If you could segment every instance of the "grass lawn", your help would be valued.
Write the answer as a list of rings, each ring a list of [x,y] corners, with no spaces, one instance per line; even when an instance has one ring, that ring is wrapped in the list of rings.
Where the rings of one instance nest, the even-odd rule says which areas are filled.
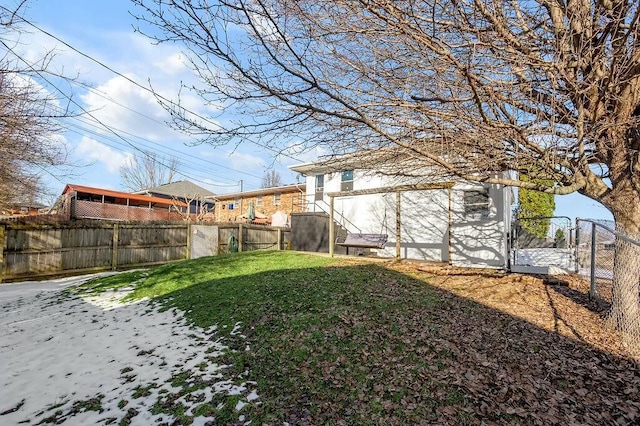
[[[605,350],[606,338],[599,348],[589,338],[602,324],[573,325],[567,318],[572,317],[595,321],[586,308],[551,286],[524,281],[502,282],[503,277],[466,274],[450,279],[407,267],[286,252],[249,252],[185,261],[143,271],[125,273],[89,282],[80,291],[95,292],[136,284],[132,298],[149,297],[166,307],[182,309],[189,320],[202,327],[216,325],[231,344],[227,359],[239,375],[248,370],[248,377],[258,383],[259,401],[242,411],[253,424],[481,424],[581,424],[632,423],[640,420],[640,371],[637,362]],[[497,288],[527,291],[523,296],[500,297]],[[547,309],[551,319],[527,318],[527,310],[540,313]],[[474,300],[473,287],[483,298]]]

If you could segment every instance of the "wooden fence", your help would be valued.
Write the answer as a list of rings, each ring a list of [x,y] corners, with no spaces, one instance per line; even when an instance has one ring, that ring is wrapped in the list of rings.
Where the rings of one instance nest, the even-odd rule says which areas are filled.
[[[146,223],[131,224],[123,223],[87,222],[51,224],[20,224],[8,223],[0,224],[0,281],[37,278],[55,275],[70,275],[98,271],[142,267],[178,260],[216,254],[228,251],[229,236],[234,235],[239,241],[238,252],[265,249],[288,249],[289,230],[285,229],[243,224],[188,224],[184,223],[170,224]]]

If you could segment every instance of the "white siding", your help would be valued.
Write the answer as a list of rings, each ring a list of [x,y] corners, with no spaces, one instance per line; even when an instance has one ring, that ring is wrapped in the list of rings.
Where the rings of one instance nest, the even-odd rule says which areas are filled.
[[[455,186],[452,195],[451,261],[453,265],[462,266],[489,267],[505,267],[506,242],[504,198],[505,192],[503,187],[495,185],[488,186],[489,192],[489,215],[485,218],[470,218],[466,216],[464,208],[464,190],[479,189],[484,187],[480,184],[462,183]]]
[[[401,193],[401,258],[450,262],[457,266],[505,267],[506,242],[510,208],[508,191],[500,186],[461,182],[450,190],[409,191]],[[335,220],[351,232],[376,233],[387,233],[389,238],[386,248],[378,251],[379,256],[394,257],[396,248],[396,193],[338,197],[334,201]],[[325,173],[324,184],[324,202],[314,203],[315,193],[315,175],[307,175],[307,199],[309,203],[309,211],[324,211],[328,213],[329,199],[327,193],[340,191],[341,172]],[[489,213],[487,217],[466,217],[464,206],[464,192],[468,190],[489,188]],[[400,182],[396,179],[355,170],[354,175],[354,190],[391,186],[410,182]],[[448,197],[451,192],[451,203]],[[448,210],[451,204],[451,215]]]

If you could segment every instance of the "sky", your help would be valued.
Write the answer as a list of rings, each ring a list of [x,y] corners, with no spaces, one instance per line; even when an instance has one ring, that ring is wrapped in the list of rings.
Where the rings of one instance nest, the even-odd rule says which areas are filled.
[[[169,126],[169,116],[150,92],[134,84],[129,79],[147,88],[149,84],[164,96],[174,99],[181,83],[192,81],[195,77],[185,65],[184,58],[178,46],[155,45],[145,36],[134,32],[133,4],[127,0],[91,1],[61,0],[29,0],[21,15],[36,26],[21,25],[27,31],[14,46],[25,59],[35,63],[46,51],[55,50],[55,57],[51,65],[54,70],[75,78],[74,83],[54,83],[67,93],[72,90],[74,99],[72,109],[82,112],[81,116],[63,121],[66,131],[61,134],[69,153],[68,163],[73,164],[62,172],[56,171],[44,177],[54,194],[60,194],[66,182],[125,191],[119,170],[140,150],[154,152],[165,161],[175,156],[179,163],[177,180],[189,180],[215,193],[226,193],[260,188],[265,173],[273,168],[279,173],[283,185],[303,180],[286,166],[312,160],[311,154],[297,157],[282,157],[260,146],[251,144],[217,147],[200,143],[194,138],[176,131]],[[214,107],[204,105],[198,98],[188,95],[182,99],[189,109],[205,116],[215,116],[219,111]],[[4,0],[4,6],[11,8],[18,0]],[[56,39],[60,40],[86,55],[79,54]]]
[[[89,112],[65,121],[66,131],[60,135],[68,150],[71,167],[44,177],[53,193],[60,194],[66,183],[71,183],[117,190],[125,190],[119,171],[138,150],[152,151],[162,158],[176,157],[179,163],[177,180],[189,180],[215,193],[229,193],[260,188],[265,172],[274,168],[281,176],[283,185],[305,180],[287,168],[291,165],[315,160],[316,153],[283,157],[260,146],[249,143],[218,147],[199,143],[195,139],[174,130],[167,124],[169,117],[150,92],[134,84],[130,80],[148,88],[150,84],[165,97],[175,98],[181,82],[193,81],[194,75],[185,65],[184,57],[178,45],[155,45],[145,36],[134,31],[135,19],[131,13],[137,10],[129,0],[91,1],[83,0],[29,0],[21,15],[37,27],[23,26],[29,32],[22,34],[15,48],[27,60],[35,61],[52,48],[56,53],[52,66],[66,75],[76,77],[74,82],[62,90],[73,90],[75,109]],[[611,219],[611,214],[597,202],[578,194],[556,197],[556,215],[598,219]],[[214,106],[208,106],[194,96],[188,95],[181,100],[193,111],[204,116],[216,116],[221,112]],[[0,4],[11,9],[18,0],[1,0]],[[71,46],[67,47],[55,38]]]

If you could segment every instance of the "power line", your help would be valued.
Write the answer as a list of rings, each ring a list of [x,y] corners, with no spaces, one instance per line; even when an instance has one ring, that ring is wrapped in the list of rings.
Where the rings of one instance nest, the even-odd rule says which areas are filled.
[[[72,98],[72,97],[64,92],[56,85],[49,80],[43,73],[36,69],[34,65],[30,63],[20,56],[1,39],[0,43],[20,61],[23,63],[51,87],[57,91],[71,103],[80,109],[85,114],[93,119],[97,123],[110,133],[112,134],[137,151],[146,156],[150,155],[139,148],[134,144],[116,132],[109,126],[104,123]],[[209,185],[209,183],[194,177],[181,171],[181,175],[197,182]],[[168,168],[168,165],[156,159],[158,164]],[[1,8],[7,9],[1,6],[0,7]]]
[[[152,145],[159,147],[168,155],[185,161],[185,164],[193,164],[191,163],[187,163],[185,159],[180,157],[188,157],[207,165],[212,165],[254,178],[261,179],[261,177],[253,174],[217,163],[176,149],[150,140],[115,127],[111,126],[113,130],[118,132],[140,140]],[[114,142],[115,141],[97,132],[78,125],[73,125],[82,130],[92,134],[102,139],[105,138]],[[92,125],[88,120],[83,119],[83,117],[70,117],[85,124]],[[138,144],[149,150],[157,150],[159,149],[152,146],[146,145],[139,141]],[[208,173],[216,174],[207,169]],[[177,154],[173,154],[165,151],[170,151]],[[200,170],[202,170],[204,166],[200,166]],[[218,174],[217,176],[222,176]]]
[[[173,106],[177,106],[195,117],[199,118],[212,125],[216,125],[216,123],[211,122],[210,119],[188,109],[182,106],[177,105],[174,101],[167,98],[147,87],[140,84],[134,80],[93,57],[81,51],[53,34],[45,30],[23,17],[19,17],[20,20],[38,31],[59,42],[80,55],[101,66],[114,74],[123,78],[138,87],[150,93],[156,97],[164,101]],[[250,140],[249,142],[268,150],[276,154],[299,162],[300,160],[282,151],[277,150],[266,145]],[[6,11],[11,12],[8,8],[1,6],[0,7]]]

